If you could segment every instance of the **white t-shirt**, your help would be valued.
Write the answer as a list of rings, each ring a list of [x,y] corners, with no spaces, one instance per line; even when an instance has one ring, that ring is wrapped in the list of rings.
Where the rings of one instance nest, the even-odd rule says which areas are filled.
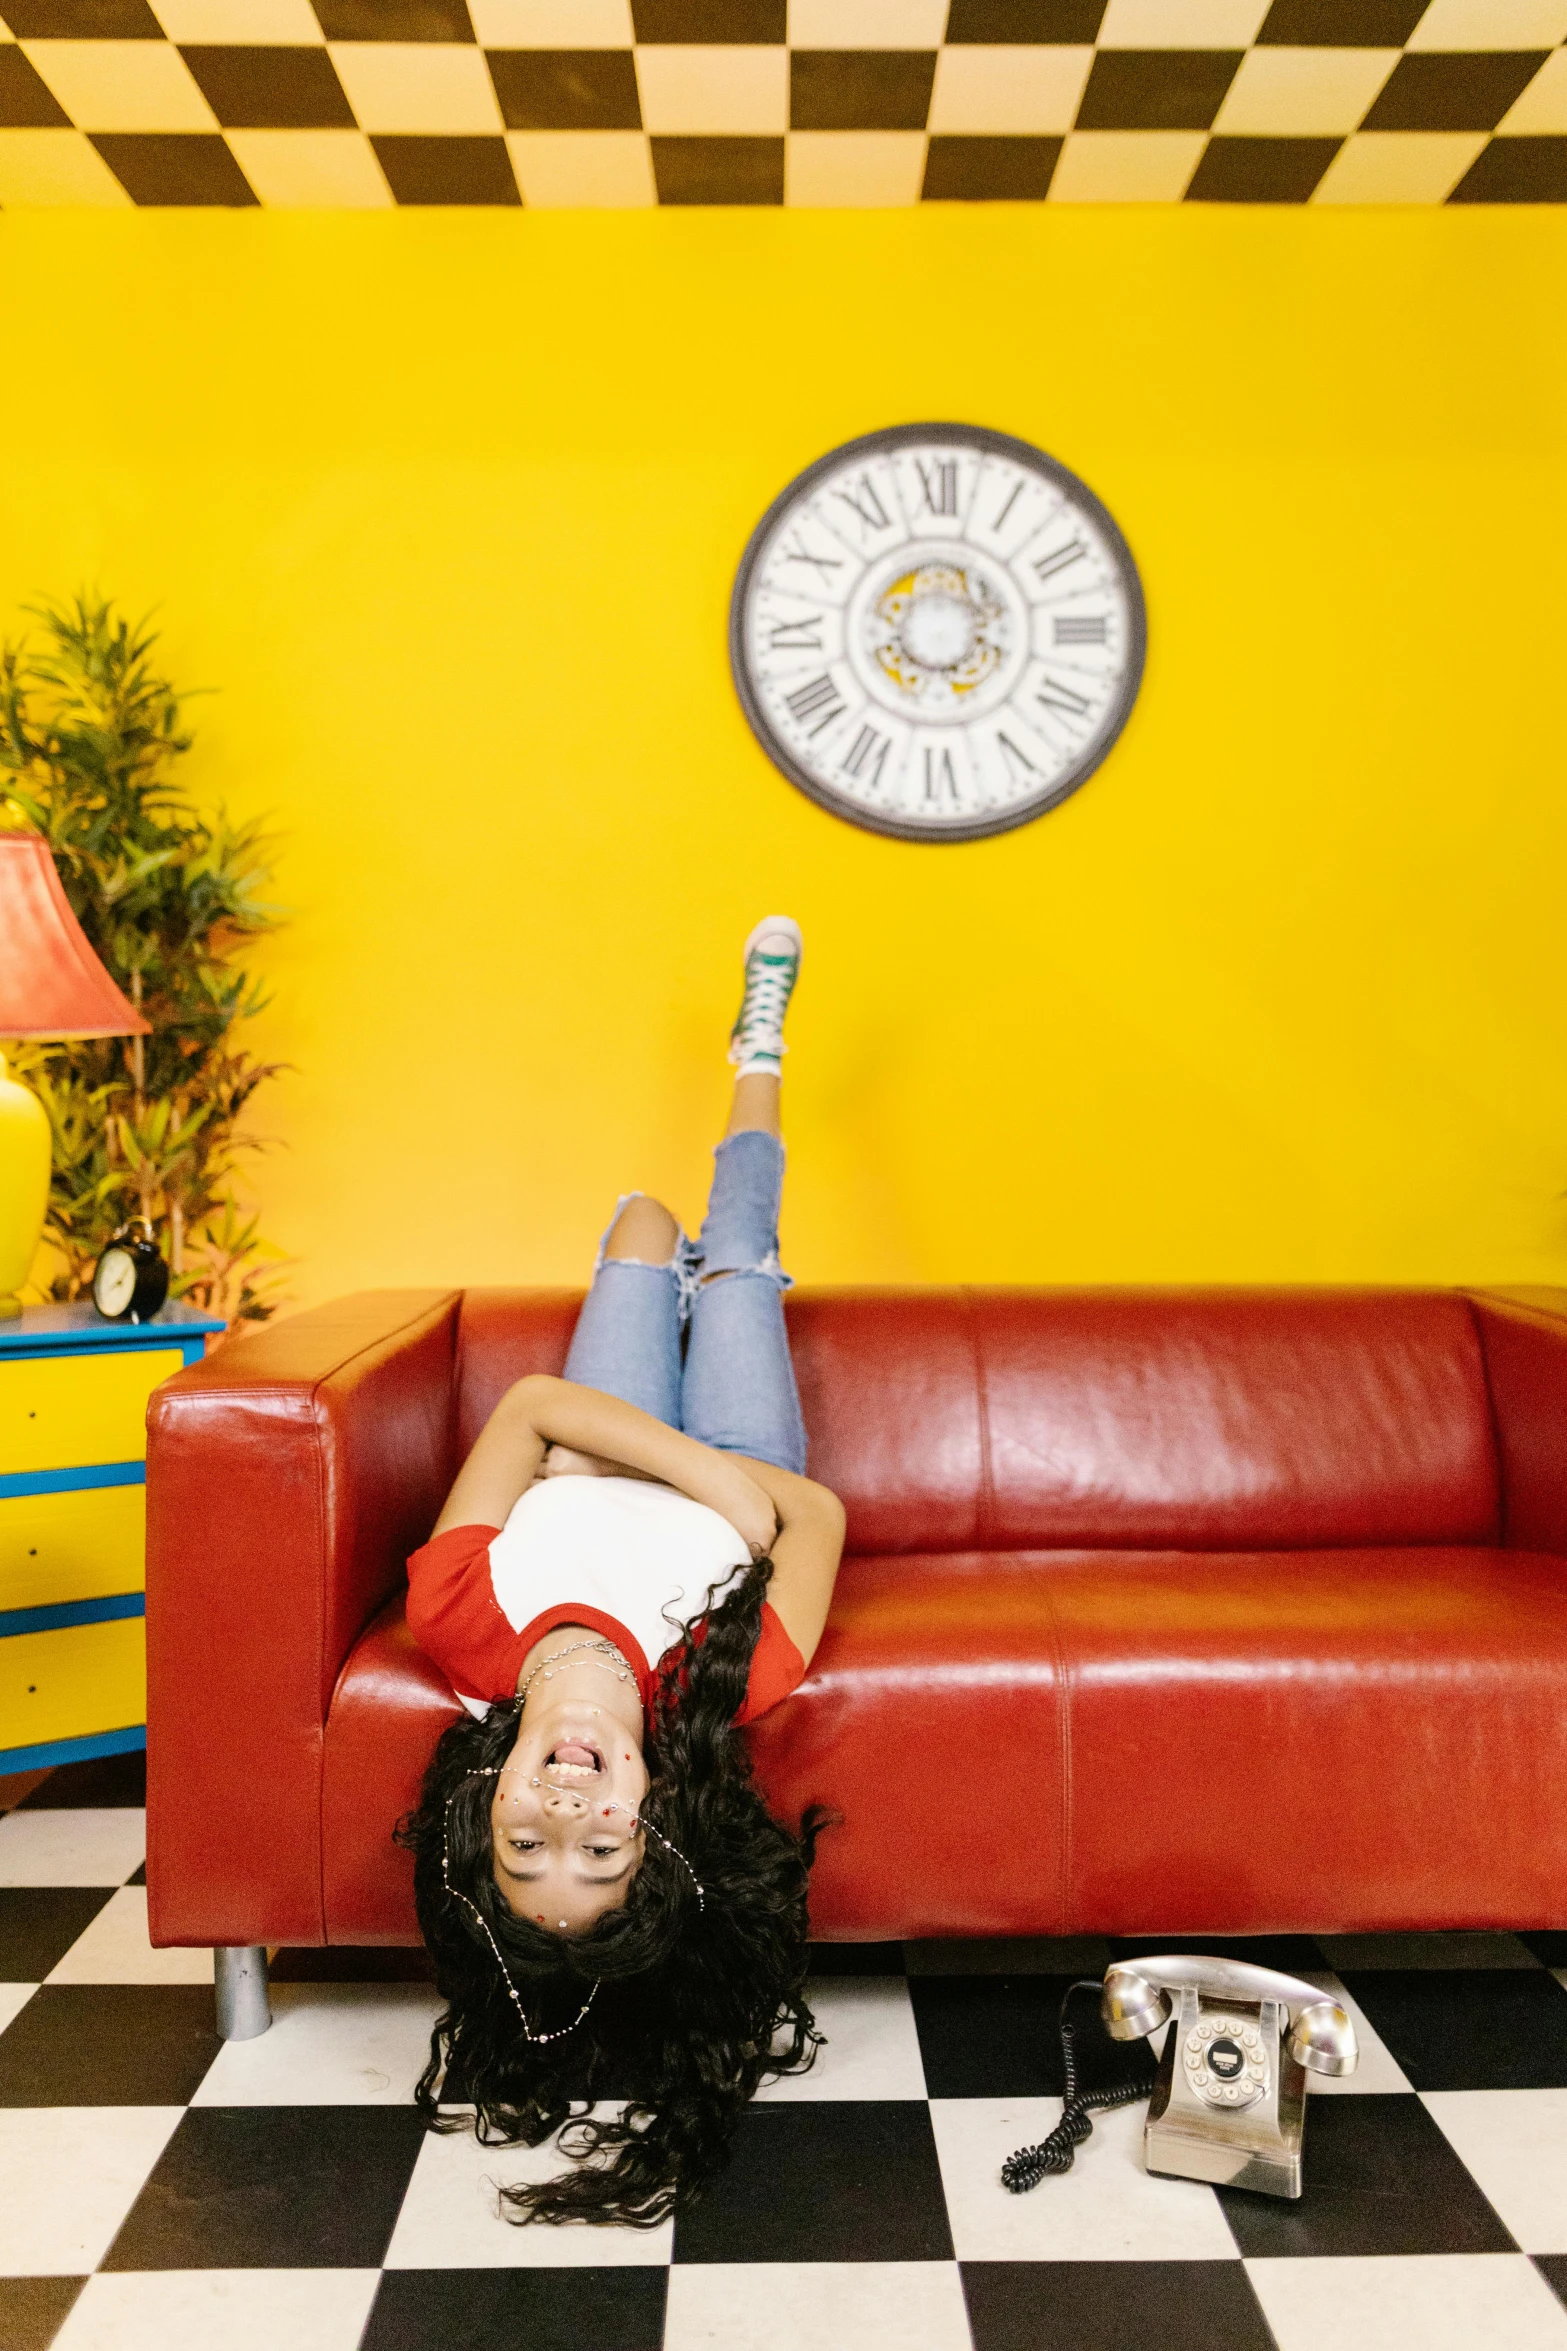
[[[630,1478],[569,1475],[543,1479],[524,1491],[488,1548],[495,1602],[516,1632],[565,1603],[584,1606],[615,1619],[632,1634],[652,1667],[750,1563],[749,1546],[722,1515],[668,1487]],[[482,1718],[488,1704],[464,1696],[465,1707]]]

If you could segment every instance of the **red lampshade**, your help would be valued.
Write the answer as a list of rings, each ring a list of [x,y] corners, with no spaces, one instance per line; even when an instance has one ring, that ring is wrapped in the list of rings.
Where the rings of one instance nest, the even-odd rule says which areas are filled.
[[[150,1026],[120,991],[90,946],[68,902],[45,840],[34,834],[0,832],[0,1037],[71,1038],[150,1033]]]

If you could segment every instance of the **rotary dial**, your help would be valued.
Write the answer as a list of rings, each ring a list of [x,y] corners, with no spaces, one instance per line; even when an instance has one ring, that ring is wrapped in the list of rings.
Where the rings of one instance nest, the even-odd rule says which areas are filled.
[[[1268,2086],[1267,2056],[1261,2034],[1253,2020],[1236,2017],[1206,2018],[1186,2035],[1182,2064],[1192,2089],[1209,2104],[1222,2108],[1239,2109],[1249,2106],[1266,2093]]]

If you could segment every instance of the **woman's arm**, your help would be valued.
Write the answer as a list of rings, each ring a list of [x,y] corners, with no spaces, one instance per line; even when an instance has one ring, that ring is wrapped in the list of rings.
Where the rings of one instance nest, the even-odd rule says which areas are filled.
[[[556,1444],[633,1470],[671,1486],[720,1513],[760,1557],[774,1542],[775,1502],[750,1465],[689,1438],[642,1411],[598,1390],[538,1373],[516,1382],[496,1407],[457,1478],[434,1530],[437,1535],[459,1525],[503,1526],[514,1504],[538,1474],[548,1445]]]
[[[772,1543],[773,1575],[767,1597],[808,1666],[819,1643],[830,1606],[845,1536],[845,1512],[839,1499],[829,1488],[767,1463],[732,1456],[770,1499],[777,1514],[779,1530]]]

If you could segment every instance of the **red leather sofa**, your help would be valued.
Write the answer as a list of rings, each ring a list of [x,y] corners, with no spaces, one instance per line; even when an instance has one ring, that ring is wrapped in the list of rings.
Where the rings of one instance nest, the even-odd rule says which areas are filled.
[[[828,1630],[803,1686],[750,1734],[763,1783],[785,1816],[818,1798],[843,1814],[820,1848],[813,1929],[826,1939],[1567,1925],[1567,1291],[969,1291],[795,1293],[788,1309],[816,1474],[846,1501],[849,1545]],[[427,1536],[458,1462],[510,1380],[562,1366],[577,1294],[489,1289],[359,1295],[228,1345],[153,1396],[148,1461],[149,1891],[154,1942],[246,1946],[415,1942],[409,1861],[390,1841],[455,1700],[404,1625],[404,1558]]]

